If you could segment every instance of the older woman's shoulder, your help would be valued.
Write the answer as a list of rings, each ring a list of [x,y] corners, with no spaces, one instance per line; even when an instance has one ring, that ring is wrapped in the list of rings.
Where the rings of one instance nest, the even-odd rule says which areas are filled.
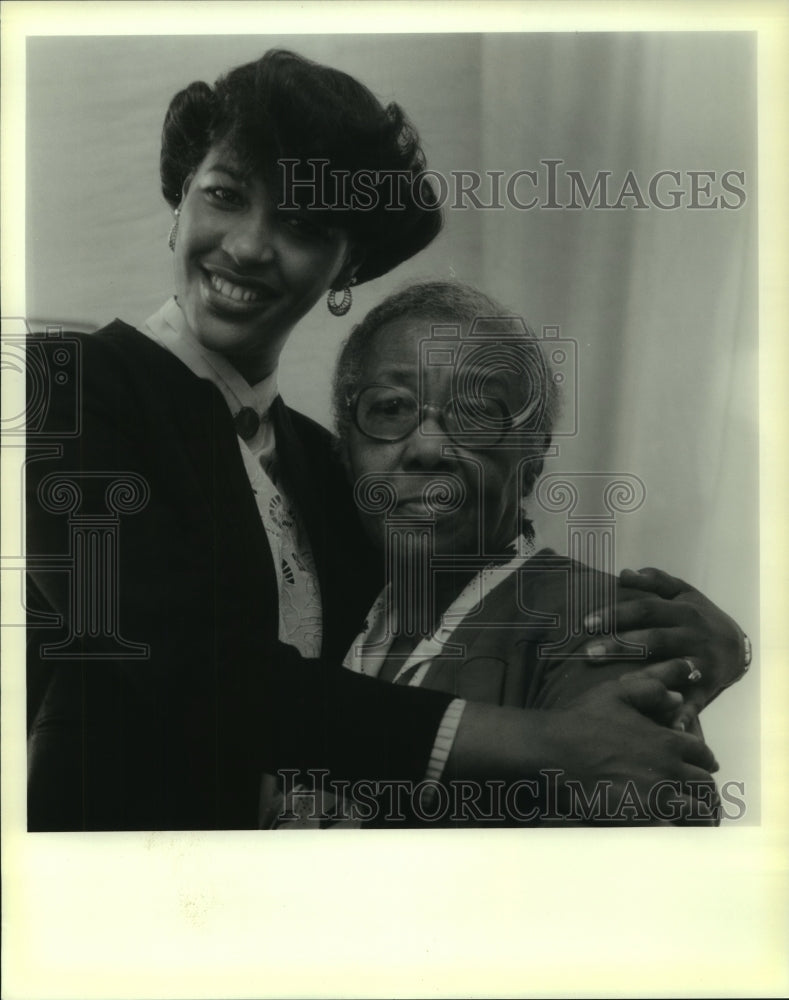
[[[524,565],[520,571],[519,589],[522,595],[528,594],[543,607],[563,607],[571,601],[575,612],[585,612],[606,598],[623,590],[618,578],[606,569],[587,564],[561,554],[550,548],[540,548]]]

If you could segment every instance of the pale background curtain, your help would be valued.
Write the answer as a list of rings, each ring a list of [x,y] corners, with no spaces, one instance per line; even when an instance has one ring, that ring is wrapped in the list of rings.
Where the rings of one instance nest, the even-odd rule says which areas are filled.
[[[589,187],[599,171],[610,171],[611,202],[631,170],[645,195],[650,178],[662,169],[681,172],[682,208],[448,210],[445,231],[428,250],[390,275],[356,290],[351,314],[333,319],[320,303],[293,335],[283,358],[279,383],[285,400],[325,423],[330,422],[328,374],[342,339],[370,306],[410,277],[456,277],[478,285],[527,317],[535,330],[554,325],[577,346],[578,434],[562,438],[548,471],[629,473],[642,479],[648,494],[642,507],[616,521],[616,568],[654,564],[689,580],[729,611],[753,637],[758,652],[758,557],[756,123],[755,38],[747,34],[627,34],[141,37],[35,38],[28,43],[27,190],[27,313],[32,319],[101,325],[117,316],[138,325],[172,293],[168,211],[158,188],[158,143],[164,112],[173,93],[194,79],[207,79],[280,45],[357,75],[382,99],[401,102],[421,132],[432,170],[537,171],[542,180],[535,193],[545,197],[543,159],[560,159],[558,199],[569,201],[565,170],[579,171]],[[753,675],[705,712],[705,732],[722,766],[720,779],[744,782],[750,822],[759,819],[758,679]],[[722,173],[744,170],[747,198],[740,208],[689,208],[690,170],[715,172],[710,195],[720,197]],[[543,539],[561,550],[566,536],[565,516],[536,514]]]

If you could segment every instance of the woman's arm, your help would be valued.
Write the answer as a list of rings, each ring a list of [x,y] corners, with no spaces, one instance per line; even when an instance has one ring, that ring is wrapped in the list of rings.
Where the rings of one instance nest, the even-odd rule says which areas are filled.
[[[259,777],[265,769],[325,767],[344,777],[422,779],[436,731],[451,696],[385,686],[322,661],[308,661],[277,641],[276,581],[253,498],[231,488],[233,433],[225,434],[227,415],[212,388],[200,383],[191,395],[179,390],[177,361],[164,374],[154,365],[138,364],[112,340],[83,338],[80,380],[50,386],[47,419],[30,442],[27,468],[29,569],[36,589],[62,620],[62,627],[29,629],[30,676],[47,674],[46,692],[33,723],[30,750],[29,821],[31,829],[232,828],[255,826]],[[135,483],[141,498],[135,509],[113,515],[118,496],[108,505],[108,488],[122,482]],[[103,618],[97,630],[85,621],[85,611]],[[79,547],[88,539],[90,558]],[[179,405],[164,405],[174,395]]]

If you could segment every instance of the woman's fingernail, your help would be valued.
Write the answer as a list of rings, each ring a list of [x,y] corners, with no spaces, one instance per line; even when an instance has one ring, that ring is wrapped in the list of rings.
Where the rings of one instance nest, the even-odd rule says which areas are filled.
[[[602,618],[596,614],[590,614],[584,620],[584,625],[587,631],[592,631],[602,627]]]
[[[673,725],[672,729],[679,731],[684,732],[686,728],[685,722],[682,720],[677,720]]]
[[[683,700],[683,696],[680,692],[669,690],[668,693],[669,697],[673,702],[677,704],[681,704]]]

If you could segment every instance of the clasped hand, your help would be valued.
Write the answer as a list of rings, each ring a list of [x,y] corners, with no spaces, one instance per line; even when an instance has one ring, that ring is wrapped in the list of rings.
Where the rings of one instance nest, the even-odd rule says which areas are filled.
[[[719,768],[713,754],[701,738],[667,726],[683,696],[672,689],[687,672],[687,665],[680,659],[654,665],[590,689],[565,708],[543,712],[548,727],[549,756],[561,764],[557,780],[561,818],[613,824],[657,822],[710,824],[717,822],[718,797],[711,774]]]

